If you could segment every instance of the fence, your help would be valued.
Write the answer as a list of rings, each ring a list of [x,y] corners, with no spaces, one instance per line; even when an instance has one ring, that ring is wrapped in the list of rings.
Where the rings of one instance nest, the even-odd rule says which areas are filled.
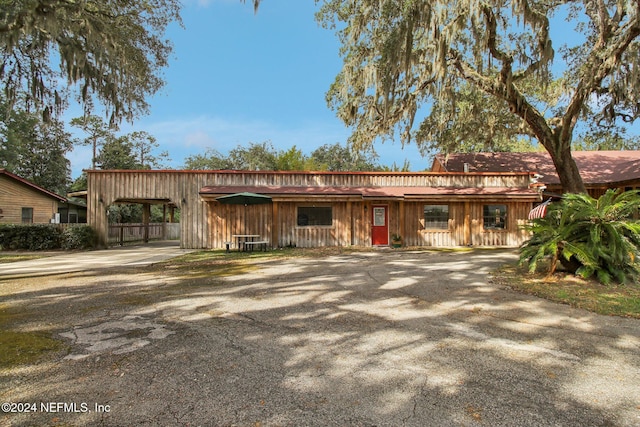
[[[147,240],[180,240],[180,223],[152,223],[148,224],[148,235],[145,229],[145,224],[139,223],[128,223],[126,224],[109,224],[108,241],[109,245],[123,245],[130,242],[143,242]]]

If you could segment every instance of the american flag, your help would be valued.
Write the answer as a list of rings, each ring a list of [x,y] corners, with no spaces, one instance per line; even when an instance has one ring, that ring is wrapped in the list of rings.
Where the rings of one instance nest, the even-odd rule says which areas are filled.
[[[535,207],[529,212],[528,217],[529,220],[544,218],[546,214],[548,206],[551,200],[552,199],[548,199],[548,200]]]

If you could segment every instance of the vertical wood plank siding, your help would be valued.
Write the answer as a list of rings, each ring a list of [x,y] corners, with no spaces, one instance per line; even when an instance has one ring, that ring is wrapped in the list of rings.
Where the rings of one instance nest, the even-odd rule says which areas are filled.
[[[88,171],[88,223],[95,227],[104,245],[107,234],[107,209],[111,204],[134,200],[157,200],[168,201],[181,208],[181,248],[222,248],[233,234],[258,234],[280,246],[295,245],[299,247],[324,246],[371,246],[371,204],[387,205],[389,210],[389,233],[402,235],[406,246],[458,246],[467,245],[490,246],[516,246],[526,239],[526,233],[517,227],[526,220],[531,202],[500,202],[508,205],[508,228],[504,231],[485,231],[482,224],[482,201],[449,202],[449,230],[429,230],[424,228],[423,210],[426,202],[389,200],[327,201],[316,199],[313,203],[331,206],[333,211],[333,222],[331,226],[319,227],[301,227],[297,225],[297,207],[310,204],[303,201],[274,201],[273,205],[225,205],[201,197],[198,191],[207,186],[281,186],[426,187],[469,187],[480,188],[495,187],[528,188],[530,177],[524,174],[393,173],[333,173],[229,171]]]
[[[232,236],[239,234],[252,234],[259,235],[269,240],[272,233],[272,205],[268,204],[262,205],[245,205],[222,204],[214,201],[208,203],[209,208],[210,228],[210,240],[212,247],[217,248],[224,247],[226,242],[233,242]]]
[[[298,226],[297,221],[297,209],[301,206],[311,206],[313,203],[295,202],[278,202],[278,216],[277,220],[279,233],[277,237],[280,246],[312,247],[323,246],[352,246],[352,229],[354,222],[349,213],[350,202],[335,202],[330,204],[322,203],[323,206],[332,206],[333,221],[331,226]],[[316,201],[315,205],[320,205]]]

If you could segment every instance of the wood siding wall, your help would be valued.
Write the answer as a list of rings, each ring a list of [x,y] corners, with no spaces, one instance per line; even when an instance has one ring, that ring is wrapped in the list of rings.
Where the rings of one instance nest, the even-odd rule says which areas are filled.
[[[33,208],[33,223],[50,223],[50,221],[58,211],[58,201],[44,194],[4,176],[0,176],[0,209],[3,211],[0,214],[0,223],[22,223],[22,208]]]
[[[226,205],[215,202],[209,202],[210,244],[212,248],[224,248],[225,242],[232,241],[233,234],[257,234],[274,246],[318,247],[323,246],[371,246],[371,204],[388,206],[389,218],[389,234],[401,234],[406,246],[430,247],[481,246],[518,246],[528,238],[528,234],[522,229],[532,205],[531,203],[507,202],[507,227],[503,230],[485,230],[483,222],[483,207],[486,202],[449,202],[449,226],[447,230],[424,229],[424,205],[430,202],[367,201],[363,202],[336,202],[329,204],[315,202],[314,206],[332,206],[333,224],[329,226],[297,226],[297,207],[311,206],[311,202],[276,202],[272,205],[258,205],[250,206]]]
[[[419,202],[404,203],[404,219],[405,223],[404,228],[400,233],[404,238],[405,246],[432,246],[436,247],[459,246],[518,246],[528,238],[528,233],[522,229],[533,203],[528,202],[500,202],[507,205],[507,217],[506,230],[485,230],[483,222],[483,206],[488,203],[496,203],[495,201],[489,202],[476,201],[478,202],[449,202],[449,224],[447,230],[435,229],[426,229],[424,221],[424,204],[432,204],[428,202]]]
[[[301,247],[347,245],[370,246],[371,204],[389,205],[389,232],[402,234],[406,245],[458,246],[464,243],[464,203],[452,203],[450,232],[432,232],[421,230],[419,225],[424,203],[381,200],[332,202],[334,222],[330,227],[297,227],[297,206],[308,205],[305,201],[288,202],[278,201],[268,205],[225,205],[200,197],[199,190],[207,186],[342,186],[367,187],[385,186],[452,187],[505,187],[528,188],[529,176],[525,174],[392,173],[335,173],[228,171],[88,171],[88,223],[96,228],[103,244],[107,244],[107,208],[114,203],[139,201],[173,203],[181,209],[181,248],[222,248],[233,234],[258,234],[267,238],[274,245],[284,246],[291,244]],[[481,223],[473,223],[467,232],[478,245],[502,242],[507,245],[518,245],[522,232],[510,228],[504,237],[497,232],[489,236],[479,230]],[[531,203],[522,203],[521,211],[527,210]],[[472,218],[477,211],[468,213]]]
[[[240,234],[252,234],[259,235],[271,240],[273,221],[273,217],[272,213],[273,207],[271,204],[245,206],[241,205],[223,204],[214,201],[208,203],[209,211],[209,224],[210,236],[209,243],[211,248],[220,248],[225,247],[225,242],[232,242],[232,236]]]

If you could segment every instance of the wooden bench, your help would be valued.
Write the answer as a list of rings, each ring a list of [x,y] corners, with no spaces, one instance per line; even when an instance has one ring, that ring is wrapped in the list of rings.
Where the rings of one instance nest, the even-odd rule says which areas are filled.
[[[245,247],[249,248],[247,249],[253,252],[253,248],[257,246],[263,251],[267,251],[267,246],[270,242],[267,240],[261,240],[259,241],[250,241],[244,242]]]

